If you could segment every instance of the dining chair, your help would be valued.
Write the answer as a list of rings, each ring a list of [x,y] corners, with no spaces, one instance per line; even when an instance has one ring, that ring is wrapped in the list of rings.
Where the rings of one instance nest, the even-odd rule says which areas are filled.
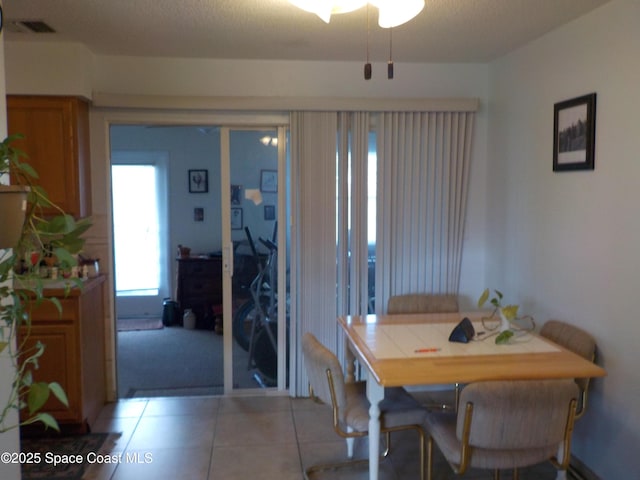
[[[425,313],[454,313],[459,311],[459,308],[457,296],[452,294],[432,294],[414,293],[412,294],[406,294],[394,295],[389,298],[387,306],[387,313],[391,315],[398,314]],[[453,399],[449,398],[449,394],[447,391],[447,398],[442,399],[432,394],[430,399],[426,403],[427,407],[433,409],[456,409],[459,401],[460,386],[457,382],[454,386]]]
[[[394,295],[389,298],[387,305],[387,314],[416,313],[447,313],[459,311],[457,296],[452,294],[402,294],[400,295]]]
[[[548,320],[542,327],[540,331],[540,335],[592,362],[595,360],[596,346],[595,340],[590,334],[579,328],[565,322],[557,320]],[[576,418],[580,418],[584,414],[587,404],[587,394],[590,381],[590,378],[579,378],[575,380],[580,390],[580,395],[577,409]]]
[[[306,371],[309,379],[311,396],[332,407],[334,431],[341,437],[347,439],[348,454],[349,460],[344,462],[311,466],[305,470],[305,479],[313,473],[329,469],[340,468],[344,466],[367,462],[368,460],[353,460],[353,439],[368,435],[369,411],[370,405],[366,396],[366,382],[362,381],[345,383],[342,368],[335,354],[327,348],[311,333],[304,333],[302,340],[302,348]],[[402,430],[415,430],[419,436],[420,464],[420,478],[425,479],[425,434],[423,426],[427,410],[422,406],[402,388],[386,388],[384,398],[380,405],[381,433],[385,434],[387,441],[387,450],[384,455],[388,454],[390,433]]]
[[[513,469],[513,479],[518,480],[518,468],[532,465],[550,460],[558,470],[565,471],[569,464],[571,441],[579,390],[575,382],[569,379],[551,380],[489,381],[468,384],[461,392],[460,407],[457,413],[445,412],[429,412],[425,425],[428,434],[427,451],[427,480],[432,480],[433,460],[433,443],[435,442],[456,474],[463,475],[469,467],[494,470],[494,478],[499,479],[501,469]]]

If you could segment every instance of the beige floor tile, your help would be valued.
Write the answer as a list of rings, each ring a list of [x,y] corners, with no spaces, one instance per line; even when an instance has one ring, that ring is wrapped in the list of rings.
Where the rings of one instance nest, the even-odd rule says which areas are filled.
[[[154,416],[150,417],[142,417],[129,443],[128,449],[143,450],[163,448],[194,448],[199,447],[208,448],[212,447],[216,422],[214,417],[203,418],[196,416]]]
[[[291,398],[284,396],[256,397],[254,396],[236,396],[234,397],[224,397],[220,399],[220,413],[267,413],[287,411],[291,411]]]
[[[284,412],[262,413],[220,413],[217,420],[214,444],[215,447],[234,446],[243,446],[250,447],[258,445],[271,445],[296,444],[296,438],[291,411]]]
[[[314,465],[337,463],[348,461],[346,441],[342,440],[330,442],[310,442],[299,445],[300,455],[304,468],[308,468]],[[358,448],[356,453],[353,459],[363,459],[368,458],[362,452],[362,448]]]
[[[97,433],[119,433],[118,437],[113,445],[113,451],[121,452],[125,450],[132,436],[138,425],[139,418],[129,417],[124,417],[112,418],[100,417],[92,426],[92,432]]]
[[[144,480],[148,479],[161,480],[174,480],[178,479],[201,480],[207,479],[211,455],[211,447],[194,447],[190,448],[178,448],[129,450],[123,460],[118,466],[111,480]]]
[[[98,420],[106,418],[114,418],[129,417],[138,418],[144,411],[147,405],[147,400],[135,399],[124,399],[117,402],[109,403],[103,407],[98,416]]]
[[[318,442],[328,442],[340,440],[341,438],[335,431],[333,427],[333,417],[331,409],[294,410],[293,415],[296,428],[297,439],[299,443]]]
[[[255,479],[266,480],[302,480],[302,475],[298,450],[296,444],[286,445],[267,445],[253,446],[217,447],[213,449],[209,480]]]
[[[308,399],[290,399],[286,397],[207,397],[140,399],[122,401],[105,407],[93,426],[93,431],[118,432],[122,434],[113,445],[113,452],[139,453],[141,459],[150,452],[152,461],[146,464],[125,461],[118,465],[104,465],[90,469],[85,480],[171,479],[210,480],[258,479],[263,480],[301,480],[303,475],[303,466],[346,461],[346,442],[333,431],[331,409]],[[397,432],[392,435],[392,448],[389,457],[380,463],[380,480],[410,480],[419,477],[418,437],[415,432]],[[368,480],[368,470],[366,464],[314,474],[311,478],[315,480]],[[555,469],[548,463],[520,470],[522,480],[555,480]],[[456,480],[461,477],[455,475],[436,447],[434,451],[434,480]],[[494,477],[490,471],[472,469],[461,478],[468,480],[490,480]],[[355,439],[355,458],[366,459],[368,454],[368,439]],[[503,472],[503,479],[511,479],[511,472]]]
[[[303,410],[316,410],[320,411],[328,409],[330,410],[331,406],[310,398],[311,397],[306,397],[302,398],[291,398],[291,407],[294,411]]]
[[[199,397],[175,397],[155,398],[149,399],[143,415],[144,417],[157,416],[190,415],[205,417],[212,417],[216,415],[220,404],[220,398],[214,397],[201,396]]]

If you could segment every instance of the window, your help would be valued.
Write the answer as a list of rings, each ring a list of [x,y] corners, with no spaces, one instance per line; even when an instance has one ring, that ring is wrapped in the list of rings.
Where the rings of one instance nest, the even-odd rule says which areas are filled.
[[[115,279],[117,296],[137,296],[158,295],[160,284],[160,229],[158,208],[157,167],[153,165],[112,165],[113,216],[116,272]]]

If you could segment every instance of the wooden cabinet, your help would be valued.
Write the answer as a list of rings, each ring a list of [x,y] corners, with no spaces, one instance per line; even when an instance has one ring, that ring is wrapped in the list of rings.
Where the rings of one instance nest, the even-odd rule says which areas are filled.
[[[29,157],[28,161],[38,172],[40,185],[46,190],[51,200],[66,212],[76,217],[84,217],[91,214],[90,158],[89,131],[89,113],[88,104],[85,100],[74,97],[8,95],[7,100],[8,134],[21,134],[25,137],[13,145],[26,152]],[[58,213],[53,210],[45,213]]]
[[[74,287],[66,297],[63,288],[45,289],[45,296],[58,298],[62,307],[61,314],[53,303],[46,301],[31,310],[32,322],[30,334],[25,342],[27,346],[34,345],[39,341],[45,345],[45,351],[39,361],[39,368],[32,371],[35,381],[59,382],[68,396],[69,404],[68,408],[52,396],[41,411],[51,413],[61,426],[72,426],[84,429],[93,422],[106,401],[105,370],[105,342],[104,276],[86,280],[83,290]],[[23,326],[20,332],[20,340],[24,339],[26,332]]]
[[[198,327],[214,327],[206,324],[212,321],[212,307],[222,305],[222,257],[217,255],[212,257],[200,257],[178,258],[177,299],[182,312],[188,308],[193,310],[198,320]]]

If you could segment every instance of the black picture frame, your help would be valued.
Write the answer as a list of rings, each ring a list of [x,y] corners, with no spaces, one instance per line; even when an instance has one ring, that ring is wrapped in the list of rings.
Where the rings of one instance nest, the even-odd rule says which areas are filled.
[[[264,208],[264,220],[267,221],[275,220],[276,216],[276,210],[275,205],[265,205]]]
[[[553,171],[595,170],[595,138],[596,92],[554,104],[553,156]]]
[[[243,227],[243,209],[235,207],[231,209],[230,222],[232,230],[241,230]]]
[[[260,191],[267,193],[273,193],[277,192],[278,186],[278,179],[277,170],[261,170],[260,185]]]
[[[188,171],[188,177],[189,193],[208,193],[208,170],[204,169],[193,169]]]
[[[241,205],[242,201],[241,195],[242,191],[242,185],[231,185],[230,188],[230,201],[231,205]]]

